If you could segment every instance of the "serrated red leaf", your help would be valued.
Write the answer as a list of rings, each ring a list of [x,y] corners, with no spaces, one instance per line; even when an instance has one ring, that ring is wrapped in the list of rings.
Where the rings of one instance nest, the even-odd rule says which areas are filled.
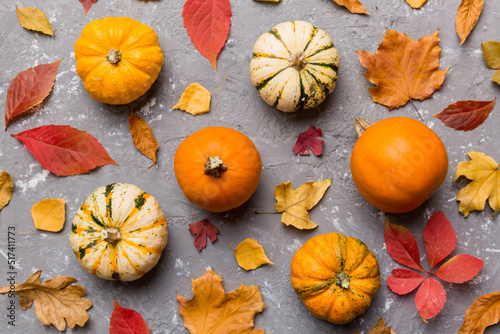
[[[496,97],[491,101],[474,101],[470,100],[466,101],[459,101],[450,105],[442,111],[434,116],[442,121],[444,124],[457,130],[469,131],[474,129],[484,122],[494,107],[496,99]]]
[[[184,25],[191,40],[195,47],[204,57],[206,57],[217,71],[217,56],[227,40],[231,23],[231,8],[229,0],[187,0],[184,6],[183,11]]]
[[[420,284],[426,277],[426,276],[420,274],[410,270],[404,269],[395,269],[392,271],[392,275],[387,278],[387,284],[392,291],[398,294],[403,295],[408,293],[412,291],[417,288]]]
[[[429,260],[431,269],[449,255],[454,250],[457,243],[457,237],[451,224],[442,211],[438,211],[431,216],[424,230],[423,237],[426,250]]]
[[[123,308],[114,300],[114,308],[110,319],[110,323],[109,334],[151,334],[141,314],[132,309]]]
[[[13,79],[7,91],[5,115],[5,129],[13,118],[29,110],[44,100],[48,96],[52,89],[61,59],[53,63],[39,65],[21,72]]]
[[[399,225],[390,223],[386,216],[386,223],[384,231],[384,237],[387,250],[390,256],[396,261],[404,265],[417,270],[425,271],[420,265],[420,259],[418,247],[415,238],[407,228]]]
[[[312,124],[306,131],[299,134],[296,142],[293,147],[293,151],[295,154],[306,155],[310,155],[309,149],[311,149],[313,153],[317,156],[321,155],[323,147],[324,140],[317,139],[316,137],[321,137],[322,133],[321,129],[317,128]]]
[[[441,279],[451,283],[463,283],[472,279],[476,276],[483,267],[484,261],[482,260],[467,254],[461,254],[452,258],[443,264],[434,274]]]
[[[196,235],[193,243],[196,247],[198,251],[206,247],[207,241],[207,236],[213,244],[217,239],[217,235],[219,232],[217,228],[207,219],[202,220],[195,223],[189,223],[189,230],[192,235]]]
[[[58,176],[69,176],[78,174],[87,173],[92,169],[109,164],[118,165],[108,154],[102,145],[92,136],[86,132],[71,127],[67,125],[48,125],[36,128],[12,135],[17,139],[24,143],[26,147],[42,165],[42,166]]]
[[[93,4],[94,4],[99,0],[79,0],[82,4],[84,8],[85,12],[85,15],[87,15],[88,11],[89,11]]]
[[[415,304],[420,316],[426,323],[428,319],[435,317],[440,311],[443,307],[446,301],[446,293],[443,286],[436,279],[430,278],[422,283],[416,294],[415,299]]]

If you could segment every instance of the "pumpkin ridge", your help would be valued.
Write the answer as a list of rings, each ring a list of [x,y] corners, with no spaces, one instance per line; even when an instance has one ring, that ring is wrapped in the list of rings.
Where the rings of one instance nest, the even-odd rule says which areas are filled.
[[[122,236],[126,235],[126,234],[143,232],[149,230],[156,228],[165,224],[166,222],[166,218],[164,217],[161,218],[156,220],[152,223],[148,225],[144,226],[142,226],[134,230],[127,231],[123,229],[121,231]]]
[[[315,27],[313,27],[313,28],[310,35],[309,39],[303,50],[304,53],[307,54],[306,52],[309,46],[316,35],[318,31],[319,30]],[[306,57],[307,59],[307,56]]]
[[[80,259],[83,259],[90,249],[95,246],[99,243],[102,242],[102,239],[94,239],[94,240],[85,246],[83,247],[80,246],[78,252],[80,253],[79,256]]]
[[[313,51],[307,55],[306,54],[306,59],[316,55],[324,51],[334,48],[334,46],[333,42],[329,44],[321,47],[321,48],[318,49]]]
[[[121,249],[121,254],[126,258],[130,265],[133,269],[136,274],[142,276],[146,273],[140,270],[139,271],[138,265],[133,263],[133,262],[130,258],[127,251],[123,249]]]
[[[335,73],[338,73],[339,67],[332,63],[326,63],[310,62],[309,64],[311,65],[324,67],[332,69]]]
[[[291,55],[291,53],[289,49],[286,44],[285,44],[278,31],[276,30],[278,29],[272,28],[268,33],[274,36],[285,48],[287,52]]]
[[[255,53],[255,51],[252,55],[252,58],[264,58],[275,59],[284,60],[288,60],[288,58],[281,57],[270,54],[268,54],[260,52]]]
[[[162,248],[160,247],[149,247],[142,244],[138,244],[134,242],[129,239],[123,239],[120,241],[130,246],[138,249],[144,254],[149,253],[154,254],[158,254],[162,252]]]
[[[262,79],[260,83],[259,83],[255,86],[258,91],[259,91],[263,88],[273,79],[282,72],[288,69],[290,67],[285,67],[281,69],[275,72],[274,72],[264,79]]]
[[[106,254],[105,253],[103,250],[94,263],[91,268],[91,274],[96,275],[98,269],[100,265],[102,257]],[[107,249],[107,246],[106,247]]]

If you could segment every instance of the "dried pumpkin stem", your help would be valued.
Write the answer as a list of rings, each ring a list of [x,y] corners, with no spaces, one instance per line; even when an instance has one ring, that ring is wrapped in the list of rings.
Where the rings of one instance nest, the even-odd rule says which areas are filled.
[[[210,157],[212,156],[207,156],[207,161],[204,165],[205,167],[204,174],[211,175],[217,178],[221,177],[221,173],[227,170],[228,166],[224,165],[222,159],[218,156]]]
[[[117,49],[115,49],[111,48],[108,52],[107,57],[106,57],[109,63],[114,64],[116,64],[121,61],[122,57],[122,56],[121,52]]]
[[[349,276],[347,273],[343,272],[336,274],[335,277],[336,282],[335,283],[339,286],[345,289],[349,288],[350,280]]]
[[[101,234],[104,241],[114,244],[121,240],[122,238],[120,231],[118,228],[108,227],[102,230]]]
[[[359,116],[355,118],[355,121],[353,121],[353,124],[359,137],[365,132],[367,128],[374,124],[365,118],[360,116]]]
[[[293,55],[288,59],[289,61],[289,66],[292,67],[293,67],[299,71],[300,71],[307,65],[307,61],[305,59],[305,53],[302,51],[298,51],[297,53]]]

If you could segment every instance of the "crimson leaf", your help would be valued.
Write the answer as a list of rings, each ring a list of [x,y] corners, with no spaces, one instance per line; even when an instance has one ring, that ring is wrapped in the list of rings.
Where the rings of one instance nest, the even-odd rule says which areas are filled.
[[[446,257],[454,250],[457,243],[457,237],[451,224],[442,211],[438,211],[431,216],[424,230],[423,237],[426,250],[429,260],[431,269]]]
[[[399,225],[390,223],[386,216],[386,223],[384,231],[384,237],[387,250],[391,257],[396,261],[411,268],[423,271],[425,271],[420,265],[420,257],[418,247],[415,238],[407,228]]]
[[[426,323],[428,319],[435,317],[440,311],[443,307],[446,301],[446,293],[443,286],[435,278],[430,278],[425,280],[418,290],[415,297],[415,304],[421,317]]]
[[[317,156],[321,155],[323,147],[324,140],[317,139],[316,137],[321,137],[322,133],[321,129],[317,128],[312,124],[306,131],[299,134],[296,142],[293,147],[293,151],[295,154],[306,155],[310,155],[309,149],[311,149],[313,153]]]
[[[189,223],[189,230],[192,235],[196,235],[193,243],[196,247],[198,251],[206,247],[207,242],[206,238],[208,237],[213,244],[217,239],[217,235],[219,232],[217,228],[211,223],[210,223],[208,219],[204,219],[194,223]]]
[[[123,308],[114,300],[114,308],[110,319],[110,323],[109,334],[149,334],[150,332],[141,314],[132,309]]]
[[[89,11],[93,4],[94,4],[99,0],[79,0],[82,4],[84,8],[85,12],[85,15],[87,15],[88,11]]]
[[[417,288],[420,284],[427,276],[422,275],[413,271],[405,269],[395,269],[392,271],[392,275],[387,278],[387,284],[392,291],[398,294],[403,295],[408,293],[412,291]]]
[[[496,97],[491,101],[474,101],[470,100],[457,102],[450,105],[442,111],[434,116],[442,121],[444,124],[457,130],[462,130],[466,131],[473,130],[484,122],[492,110],[496,101]]]
[[[461,254],[452,258],[443,264],[434,274],[441,279],[453,283],[462,283],[466,281],[473,279],[479,272],[482,269],[484,261],[470,255],[465,254]]]

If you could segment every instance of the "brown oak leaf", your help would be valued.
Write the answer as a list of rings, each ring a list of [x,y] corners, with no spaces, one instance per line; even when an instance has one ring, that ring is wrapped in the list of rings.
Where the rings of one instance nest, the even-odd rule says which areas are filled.
[[[450,105],[442,111],[434,116],[442,121],[444,124],[457,130],[471,131],[483,123],[489,115],[495,105],[496,97],[491,101],[474,101],[470,100],[466,101],[459,101]]]
[[[129,130],[132,135],[132,140],[137,149],[143,153],[147,157],[153,161],[153,164],[148,168],[151,168],[156,162],[156,152],[159,146],[158,143],[154,137],[150,126],[143,119],[132,112],[130,115],[128,120],[129,124]]]

